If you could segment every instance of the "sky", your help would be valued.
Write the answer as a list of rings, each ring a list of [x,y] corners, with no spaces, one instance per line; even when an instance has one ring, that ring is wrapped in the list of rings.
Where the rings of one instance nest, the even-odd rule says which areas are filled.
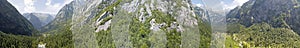
[[[23,14],[24,13],[46,13],[54,15],[66,4],[70,3],[72,0],[8,0],[12,5],[16,7],[19,12]]]
[[[24,13],[43,13],[54,14],[54,15],[66,4],[70,3],[73,0],[8,0],[11,4],[15,6],[19,12],[23,14]],[[192,0],[192,4],[195,4],[196,6],[203,7],[206,5],[205,7],[208,8],[215,9],[219,9],[223,10],[226,9],[230,9],[228,10],[235,8],[236,6],[240,6],[247,1],[249,0]]]
[[[197,5],[195,6],[203,6],[200,4],[204,4],[200,1],[202,0],[192,0],[192,3],[195,4]]]
[[[196,4],[196,6],[204,7],[207,8],[217,10],[228,10],[233,9],[238,6],[243,6],[241,5],[249,0],[192,0],[192,3],[195,4]],[[205,5],[207,6],[204,6]]]

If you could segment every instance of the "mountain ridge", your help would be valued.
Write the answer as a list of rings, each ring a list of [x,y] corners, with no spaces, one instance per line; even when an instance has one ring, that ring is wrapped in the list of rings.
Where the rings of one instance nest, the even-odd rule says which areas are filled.
[[[31,35],[35,32],[37,32],[36,30],[30,22],[18,12],[16,8],[15,8],[6,0],[2,0],[0,1],[1,3],[0,8],[1,6],[0,10],[3,10],[0,13],[0,19],[1,23],[0,30],[1,31],[5,33],[13,34],[18,35]]]
[[[44,13],[24,13],[23,16],[29,20],[33,25],[35,28],[39,30],[44,26],[53,20],[54,18],[52,15]]]

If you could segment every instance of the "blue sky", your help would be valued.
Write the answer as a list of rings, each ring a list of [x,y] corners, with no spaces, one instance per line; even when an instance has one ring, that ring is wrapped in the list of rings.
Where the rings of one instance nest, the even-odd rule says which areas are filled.
[[[31,12],[40,13],[45,13],[54,14],[54,15],[66,4],[70,3],[73,0],[8,0],[9,2],[17,8],[20,13],[33,13]],[[249,0],[192,0],[192,3],[198,6],[203,7],[204,7],[204,3],[206,6],[206,8],[217,9],[232,9],[236,7],[236,6],[240,6],[245,2]]]
[[[15,6],[20,13],[34,13],[32,12],[37,13],[47,13],[55,15],[64,5],[69,3],[73,0],[8,0],[11,4]]]
[[[201,0],[192,0],[192,3],[195,4],[200,4],[201,2]]]
[[[192,3],[197,5],[198,6],[204,7],[205,4],[206,6],[205,7],[207,8],[217,10],[215,9],[226,10],[227,9],[228,10],[232,9],[238,6],[240,6],[244,3],[248,1],[249,0],[192,0]]]

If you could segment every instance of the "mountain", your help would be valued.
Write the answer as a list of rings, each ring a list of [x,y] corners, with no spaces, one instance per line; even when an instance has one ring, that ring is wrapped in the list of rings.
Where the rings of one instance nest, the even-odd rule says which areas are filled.
[[[299,25],[300,20],[299,15],[299,11],[300,11],[298,7],[299,5],[299,0],[249,0],[249,1],[243,4],[242,6],[234,8],[234,9],[229,12],[228,13],[226,16],[226,21],[228,25],[228,33],[232,35],[230,38],[237,38],[241,40],[236,40],[234,41],[242,42],[250,46],[257,47],[291,47],[298,48],[299,46],[294,44],[298,44],[300,43],[299,34],[300,34]],[[243,37],[235,37],[237,36],[245,36]]]
[[[74,24],[73,28],[77,33],[85,32],[80,30],[85,30],[92,26],[84,26],[92,24],[95,28],[95,30],[88,30],[86,31],[96,32],[97,41],[101,43],[98,43],[99,47],[107,47],[107,45],[109,45],[108,47],[133,47],[171,47],[169,48],[181,47],[178,45],[181,45],[188,48],[191,47],[204,47],[206,43],[200,44],[199,45],[200,39],[200,31],[204,33],[210,31],[205,31],[205,29],[200,29],[200,26],[201,27],[205,28],[204,23],[199,20],[193,11],[193,7],[191,5],[190,0],[180,0],[176,1],[166,0],[158,0],[154,1],[148,0],[138,0],[126,1],[120,0],[116,0],[112,3],[110,3],[112,1],[104,1],[98,5],[99,6],[95,9],[100,9],[100,11],[94,11],[98,14],[95,15],[93,11],[91,12],[82,12],[77,16],[73,16],[73,22],[80,22],[76,24]],[[103,44],[107,42],[115,42],[108,44]],[[111,46],[110,44],[114,44],[116,46]],[[91,8],[95,8],[94,4]],[[188,44],[193,44],[189,47]],[[93,16],[87,15],[85,14],[90,14]],[[83,28],[77,28],[79,27],[85,27]],[[86,9],[89,10],[94,10],[92,9]],[[82,9],[77,9],[80,10]],[[91,17],[93,18],[88,18]],[[104,37],[107,36],[109,37]]]
[[[10,4],[7,0],[1,0],[0,3],[1,3],[0,6],[0,11],[1,9],[0,14],[0,48],[33,48],[37,46],[37,42],[34,41],[36,40],[35,36],[38,36],[38,32],[28,20],[19,13],[15,7]]]
[[[41,31],[44,32],[48,32],[48,31],[60,29],[64,27],[70,26],[70,25],[72,21],[71,21],[73,13],[73,11],[74,7],[73,9],[74,6],[72,2],[71,3],[66,5],[59,11],[54,19],[44,26],[42,27]]]
[[[15,47],[20,48],[33,48],[43,46],[49,48],[75,48],[73,47],[82,48],[252,48],[250,47],[259,48],[300,48],[299,18],[298,14],[300,5],[299,0],[250,0],[241,6],[235,8],[228,12],[217,9],[204,9],[191,4],[191,0],[75,0],[63,7],[52,21],[50,15],[38,13],[29,13],[23,14],[24,17],[10,4],[5,0],[0,0],[0,25],[0,48],[11,48]],[[35,32],[34,27],[40,29],[42,32],[35,36],[24,36],[26,35],[30,35]],[[22,34],[20,35],[12,35],[14,34]],[[32,26],[30,22],[32,22]]]
[[[297,25],[299,21],[293,21],[295,20],[299,20],[296,13],[298,8],[296,8],[298,3],[298,1],[296,0],[275,0],[263,1],[255,0],[251,0],[247,2],[243,5],[244,6],[238,7],[230,11],[227,15],[227,22],[232,23],[239,23],[246,26],[247,27],[251,26],[253,24],[258,23],[262,23],[264,22],[269,24],[273,27],[278,28],[285,28],[292,29],[296,32],[299,32],[297,27],[298,27]]]
[[[30,21],[35,28],[39,28],[42,27],[42,23],[43,24],[39,18],[35,16],[26,16],[28,17],[24,17],[26,18]],[[31,13],[31,15],[32,15],[32,14]]]
[[[195,12],[196,16],[200,16],[198,17],[200,18],[205,22],[211,23],[210,22],[211,19],[209,15],[210,12],[198,6],[194,5],[193,4],[194,9],[193,7],[194,10],[193,11]]]
[[[0,3],[1,3],[0,8],[1,6],[0,11],[1,9],[0,14],[0,31],[1,31],[8,34],[23,35],[32,35],[33,32],[36,32],[35,29],[31,23],[17,11],[17,9],[13,6],[6,0],[1,0]]]
[[[23,16],[29,20],[33,25],[35,28],[39,29],[43,26],[44,26],[53,20],[55,18],[53,16],[49,14],[39,13],[24,13]]]
[[[299,26],[298,26],[300,21],[299,20],[298,22],[299,18],[298,14],[299,8],[297,8],[299,3],[298,2],[300,1],[294,0],[271,0],[265,1],[251,0],[247,2],[242,6],[236,8],[232,10],[231,11],[228,15],[227,13],[228,18],[227,21],[230,22],[238,22],[247,27],[248,27],[255,23],[260,23],[265,22],[269,24],[271,24],[272,27],[282,27],[289,28],[293,30],[299,34],[300,34]]]
[[[200,13],[196,15],[197,12],[195,14],[194,10],[200,12],[204,12],[205,11],[195,9],[192,5],[190,0],[154,0],[96,0],[75,0],[62,8],[56,16],[54,20],[42,28],[42,32],[45,34],[50,34],[50,36],[59,36],[50,38],[60,38],[63,34],[68,35],[73,35],[68,38],[63,37],[60,39],[67,39],[63,41],[56,41],[59,42],[72,42],[72,40],[66,40],[69,39],[73,39],[74,43],[74,47],[85,48],[109,48],[114,47],[123,48],[127,47],[132,48],[137,47],[135,48],[144,47],[167,47],[171,48],[180,47],[194,48],[203,47],[210,47],[210,38],[211,31],[209,22],[204,21],[200,19],[202,14]],[[42,41],[50,45],[55,44],[56,40],[55,39],[46,41]],[[70,31],[65,32],[65,30],[70,30]],[[64,34],[66,33],[70,33],[72,34]]]

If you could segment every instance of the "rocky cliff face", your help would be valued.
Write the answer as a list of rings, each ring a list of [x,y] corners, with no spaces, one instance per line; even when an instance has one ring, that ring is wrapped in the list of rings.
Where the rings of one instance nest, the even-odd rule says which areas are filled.
[[[33,25],[36,29],[40,30],[42,26],[43,27],[44,26],[53,20],[55,18],[53,16],[49,14],[37,13],[24,13],[23,15],[26,19],[27,17],[27,21],[28,19]]]
[[[211,18],[210,14],[213,14],[207,10],[195,5],[191,5],[194,7],[193,10],[194,11],[196,16],[199,16],[200,19],[202,19],[202,21],[210,23],[211,22]]]
[[[42,27],[41,31],[43,32],[47,32],[50,31],[64,28],[68,26],[71,26],[71,21],[72,17],[74,10],[73,12],[74,8],[74,7],[73,3],[74,4],[72,1],[71,3],[66,5],[58,12],[56,16],[53,20],[43,27]]]
[[[249,1],[243,4],[243,6],[237,7],[229,12],[226,16],[228,27],[228,32],[230,35],[231,33],[234,40],[235,41],[243,42],[242,44],[247,44],[248,47],[252,46],[257,47],[268,47],[266,46],[273,47],[294,47],[296,48],[300,46],[294,44],[300,44],[299,31],[299,24],[300,26],[298,19],[299,21],[299,12],[298,14],[299,8],[299,0],[249,0]],[[227,44],[230,46],[228,47],[234,47],[234,45]],[[225,40],[231,41],[233,40],[227,40],[231,38],[231,37]],[[244,36],[242,37],[235,37],[237,36]],[[247,43],[252,43],[250,44]]]
[[[265,22],[272,25],[272,27],[282,27],[292,29],[299,34],[300,30],[299,29],[300,26],[298,26],[300,21],[297,20],[299,20],[299,16],[298,12],[299,10],[298,6],[299,2],[298,0],[251,0],[247,2],[243,5],[243,6],[235,8],[236,9],[230,10],[232,11],[227,14],[227,22],[237,22],[248,27],[255,23],[260,23]]]
[[[1,9],[0,14],[0,31],[4,32],[5,33],[11,34],[22,35],[32,35],[32,32],[36,32],[34,28],[31,23],[18,12],[16,8],[11,5],[7,0],[1,0],[0,3],[1,3],[0,8],[1,6],[0,11]]]
[[[122,47],[120,48],[127,47],[172,47],[198,47],[209,46],[210,40],[201,40],[203,43],[200,43],[200,37],[209,39],[211,37],[206,37],[202,34],[209,34],[210,30],[205,28],[211,28],[206,25],[209,25],[208,22],[205,22],[200,19],[202,14],[200,13],[196,15],[194,11],[194,6],[191,5],[190,0],[178,0],[174,1],[168,0],[75,0],[66,6],[59,12],[54,20],[49,24],[45,28],[45,30],[51,31],[51,28],[64,27],[63,25],[70,25],[74,41],[75,47],[85,48],[86,47],[90,47],[94,48],[100,47],[104,48],[109,47]],[[199,12],[203,12],[205,11],[199,10],[195,10]],[[202,18],[206,21],[208,19]],[[209,42],[205,44],[204,42]]]
[[[108,42],[112,42],[110,46],[119,47],[174,47],[199,47],[200,43],[200,38],[199,40],[200,34],[199,36],[200,32],[198,25],[199,24],[203,24],[203,22],[199,22],[198,19],[193,11],[193,7],[191,5],[189,0],[180,0],[176,1],[164,0],[135,0],[127,1],[118,0],[114,0],[110,1],[105,1],[98,3],[98,9],[100,11],[96,11],[94,15],[93,13],[95,12],[82,12],[80,13],[89,14],[93,14],[91,15],[81,15],[77,17],[73,16],[73,22],[81,22],[76,24],[79,26],[83,26],[84,28],[84,24],[89,25],[91,22],[94,28],[95,26],[95,30],[91,30],[89,31],[96,32],[97,36],[97,41],[99,41],[98,45],[101,45],[98,47],[105,47],[104,41]],[[88,6],[88,7],[97,9],[95,6]],[[74,30],[78,30],[78,26],[73,28]],[[108,39],[110,40],[98,40],[99,39],[104,39]],[[87,28],[85,28],[80,29],[83,30]],[[108,37],[102,37],[104,36],[110,36]],[[187,45],[191,43],[191,46]],[[100,35],[102,34],[107,34],[105,35]],[[103,32],[107,32],[108,33],[103,33]],[[175,37],[176,38],[171,38],[171,37]],[[88,18],[91,17],[93,18]],[[98,38],[101,37],[103,38]],[[180,37],[182,38],[177,38]],[[171,41],[174,40],[176,41]],[[189,41],[192,40],[194,41]],[[142,42],[137,42],[140,41]]]

